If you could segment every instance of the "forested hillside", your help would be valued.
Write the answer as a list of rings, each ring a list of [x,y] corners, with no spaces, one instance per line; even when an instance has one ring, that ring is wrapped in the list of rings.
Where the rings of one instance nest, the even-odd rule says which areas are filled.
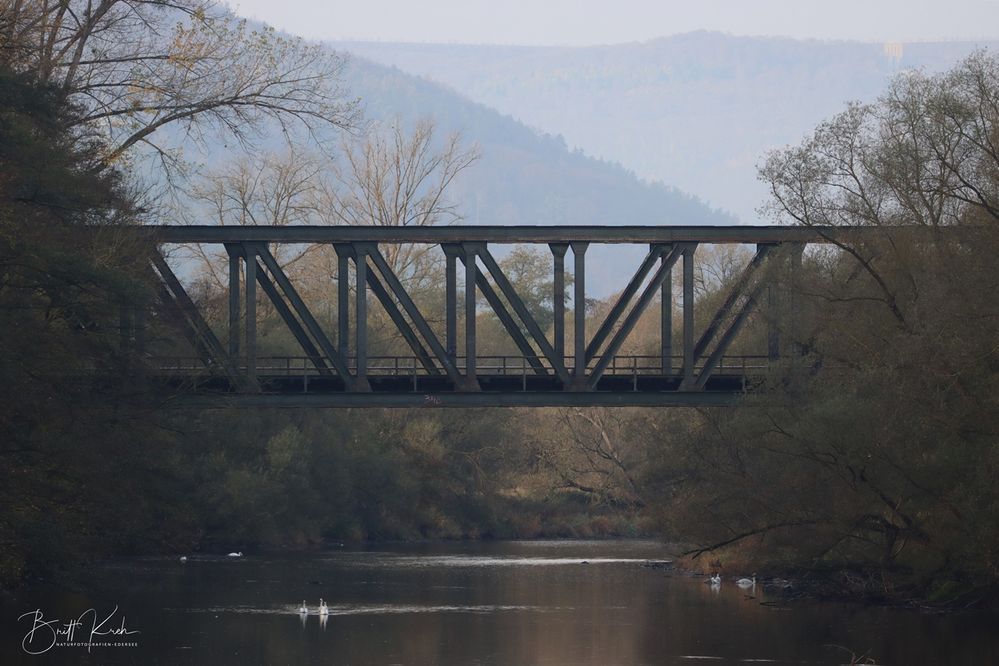
[[[583,151],[568,149],[565,140],[557,134],[542,133],[446,87],[396,69],[354,57],[345,70],[345,86],[360,99],[367,118],[390,123],[397,118],[409,123],[421,118],[431,119],[440,133],[460,132],[465,143],[477,145],[481,159],[456,182],[449,196],[459,203],[465,222],[475,224],[673,224],[731,224],[735,221],[664,181],[643,181],[621,164],[595,159]]]
[[[660,180],[644,180],[619,163],[596,159],[579,149],[570,150],[561,136],[541,132],[436,82],[354,56],[347,56],[340,83],[346,95],[358,101],[359,122],[353,140],[338,132],[303,133],[271,121],[254,141],[248,155],[238,143],[213,139],[196,146],[187,141],[184,156],[201,166],[189,176],[195,188],[184,187],[179,208],[164,212],[163,218],[184,223],[219,223],[217,201],[205,201],[196,194],[218,186],[218,175],[256,169],[266,162],[286,163],[293,152],[295,162],[309,161],[316,176],[305,189],[324,179],[335,179],[334,172],[344,167],[346,153],[364,143],[366,130],[375,134],[400,130],[401,136],[411,134],[417,126],[426,125],[433,131],[426,146],[439,150],[453,136],[458,136],[457,149],[474,154],[476,159],[450,181],[440,204],[449,211],[438,223],[521,225],[672,225],[735,224],[737,219]],[[602,298],[623,287],[624,281],[614,262],[639,262],[645,250],[631,247],[608,253],[607,248],[593,248],[590,287],[593,294]],[[301,206],[295,224],[331,223],[327,213],[301,214]],[[176,144],[184,144],[184,134],[179,127],[167,129]],[[383,224],[370,216],[351,221],[356,224]],[[293,220],[270,217],[270,224],[288,224]]]
[[[802,41],[782,38],[742,37],[698,31],[645,42],[589,47],[519,47],[433,44],[341,43],[338,48],[448,85],[464,95],[547,132],[564,136],[568,145],[592,155],[622,163],[642,177],[660,180],[736,214],[744,224],[757,222],[756,208],[764,203],[768,191],[755,177],[755,169],[769,149],[797,143],[806,132],[850,101],[871,101],[881,92],[892,75],[911,69],[938,71],[950,67],[977,46],[969,43],[920,43],[903,45],[900,58],[889,57],[881,43]]]

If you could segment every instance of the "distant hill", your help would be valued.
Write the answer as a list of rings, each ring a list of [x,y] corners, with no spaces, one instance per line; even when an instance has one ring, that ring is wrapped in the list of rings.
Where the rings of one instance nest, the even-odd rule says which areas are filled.
[[[648,42],[594,47],[521,47],[372,43],[338,43],[335,47],[445,84],[469,98],[499,110],[545,132],[562,135],[570,146],[624,165],[642,177],[662,181],[737,214],[744,223],[756,222],[754,211],[766,196],[765,188],[756,181],[756,166],[767,149],[795,143],[820,121],[842,109],[848,100],[874,100],[893,73],[910,68],[945,69],[977,47],[969,43],[909,43],[893,54],[881,44],[740,37],[698,31]]]
[[[458,179],[449,197],[460,204],[467,224],[672,224],[676,225],[733,224],[734,218],[712,209],[696,198],[659,182],[644,182],[622,166],[590,157],[579,151],[569,151],[562,136],[541,133],[441,85],[391,67],[382,66],[355,56],[346,69],[344,85],[351,96],[360,97],[367,118],[387,121],[432,118],[441,134],[460,130],[466,144],[477,144],[482,158]]]
[[[456,179],[446,195],[462,214],[464,224],[529,225],[681,225],[736,224],[735,218],[682,191],[659,182],[644,181],[620,165],[591,157],[578,150],[570,150],[562,137],[541,132],[470,99],[441,84],[353,55],[344,71],[342,86],[349,97],[360,99],[367,120],[408,123],[431,117],[441,140],[452,131],[460,131],[465,145],[477,145],[481,158]],[[628,278],[620,266],[636,267],[647,249],[635,246],[595,247],[588,253],[588,294],[602,298],[623,287]],[[239,156],[239,147],[228,142],[211,142],[196,156],[209,170]],[[280,127],[265,124],[257,148],[281,150],[283,145]],[[183,130],[171,127],[176,145],[183,142]]]

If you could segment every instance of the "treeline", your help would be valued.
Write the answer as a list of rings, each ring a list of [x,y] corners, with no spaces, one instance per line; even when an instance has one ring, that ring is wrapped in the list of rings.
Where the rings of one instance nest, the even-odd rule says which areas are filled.
[[[997,401],[999,310],[995,297],[999,276],[994,259],[999,235],[999,59],[977,52],[947,74],[899,76],[874,105],[855,105],[820,126],[799,146],[771,154],[760,174],[773,193],[769,208],[777,221],[812,226],[863,227],[870,233],[865,241],[838,241],[830,250],[809,252],[789,291],[795,307],[792,340],[803,357],[740,410],[708,410],[686,424],[659,468],[671,485],[664,496],[664,524],[701,544],[691,553],[705,568],[772,565],[832,570],[845,590],[890,597],[924,594],[937,601],[970,600],[999,581],[999,439]]]
[[[242,141],[267,119],[309,127],[350,125],[356,108],[336,89],[338,57],[268,30],[254,31],[209,0],[182,0],[168,4],[124,1],[50,3],[31,1],[0,3],[0,412],[0,580],[6,583],[96,556],[165,549],[179,545],[188,486],[186,446],[193,446],[159,410],[162,395],[144,390],[129,378],[140,378],[142,359],[131,342],[137,320],[155,301],[155,286],[147,277],[149,256],[130,229],[162,209],[162,197],[138,176],[144,168],[155,165],[175,177],[183,172],[177,146],[162,141],[164,128],[182,123],[190,139],[208,138],[219,131]],[[95,374],[120,379],[96,384],[80,379]]]

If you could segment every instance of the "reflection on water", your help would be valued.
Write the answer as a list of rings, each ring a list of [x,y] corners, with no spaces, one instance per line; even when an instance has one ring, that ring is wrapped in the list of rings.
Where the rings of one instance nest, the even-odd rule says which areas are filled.
[[[298,615],[304,622],[311,617],[317,617],[323,625],[329,616],[344,615],[418,613],[486,613],[510,610],[534,610],[538,611],[553,610],[539,607],[519,606],[425,606],[403,605],[352,605],[338,606],[328,605],[328,615],[321,615],[313,609],[308,613],[302,613],[296,608],[287,607],[259,608],[236,606],[186,609],[189,612],[262,614],[279,615],[291,614]],[[163,609],[167,611],[176,611],[184,609]]]
[[[193,556],[183,565],[174,558],[111,563],[95,568],[86,593],[37,587],[0,602],[5,621],[0,628],[0,663],[187,664],[304,664],[575,665],[735,663],[848,664],[852,655],[868,655],[881,664],[999,664],[996,617],[977,614],[937,616],[897,610],[826,604],[784,605],[764,584],[740,589],[732,579],[714,585],[646,565],[670,557],[667,547],[644,541],[588,542],[538,541],[482,544],[424,544],[289,555],[249,556],[239,560]],[[138,636],[138,648],[57,647],[38,657],[27,657],[18,647],[29,627],[15,618],[28,610],[43,609],[46,618],[71,619],[90,608],[111,610],[116,604]],[[329,616],[318,614],[320,597],[328,601]],[[304,597],[309,613],[299,612]]]
[[[524,557],[452,556],[399,556],[391,555],[386,557],[384,553],[374,553],[368,558],[349,563],[356,566],[386,566],[394,568],[409,567],[427,568],[432,567],[489,567],[512,566],[555,566],[591,564],[647,563],[646,559],[624,558],[594,558],[590,559],[545,557]]]

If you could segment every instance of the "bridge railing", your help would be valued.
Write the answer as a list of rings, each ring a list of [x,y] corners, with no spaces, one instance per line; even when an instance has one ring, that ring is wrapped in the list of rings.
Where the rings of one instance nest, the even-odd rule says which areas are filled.
[[[662,356],[644,355],[618,355],[611,358],[604,376],[673,376],[682,373],[683,357],[679,355],[670,357],[670,366],[664,369]],[[495,355],[475,357],[475,366],[479,375],[508,377],[537,376],[535,368],[540,365],[553,376],[554,371],[547,358],[540,356]],[[408,377],[413,376],[425,377],[433,375],[416,356],[369,356],[365,365],[366,376]],[[318,376],[323,374],[315,365],[312,358],[305,356],[265,356],[256,358],[256,372],[261,376]],[[766,355],[728,355],[721,357],[715,368],[715,374],[741,375],[748,376],[764,372],[775,363]],[[164,374],[183,375],[203,375],[214,370],[203,358],[194,356],[174,356],[151,358],[150,367]],[[467,358],[459,355],[456,359],[456,367],[463,372],[467,369]],[[357,372],[357,358],[352,356],[345,359],[352,374]],[[237,370],[246,370],[246,359],[235,358],[232,363]],[[695,361],[695,370],[701,370],[708,359],[700,358]],[[591,368],[601,362],[603,357],[595,356],[586,367]],[[570,360],[566,366],[570,374],[576,370]]]

